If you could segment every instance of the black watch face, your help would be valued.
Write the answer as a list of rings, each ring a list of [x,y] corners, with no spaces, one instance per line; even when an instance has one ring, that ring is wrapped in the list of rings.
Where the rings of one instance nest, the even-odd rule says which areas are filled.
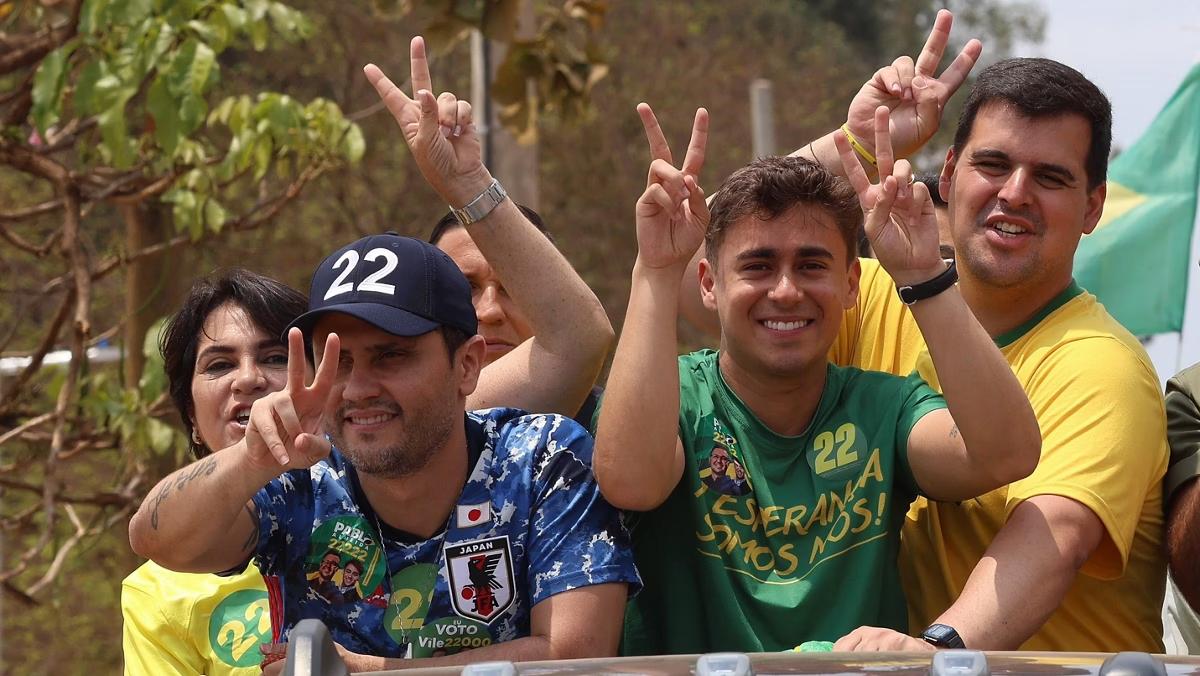
[[[961,647],[961,640],[958,636],[956,630],[946,625],[938,624],[934,624],[929,627],[923,632],[923,636],[932,643],[940,647]]]

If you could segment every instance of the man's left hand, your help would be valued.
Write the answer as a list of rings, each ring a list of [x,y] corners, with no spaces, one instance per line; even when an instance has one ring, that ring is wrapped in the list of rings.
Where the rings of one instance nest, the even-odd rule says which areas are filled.
[[[906,635],[890,629],[876,627],[864,626],[851,632],[837,641],[833,647],[834,651],[900,652],[933,652],[935,647],[923,640]]]

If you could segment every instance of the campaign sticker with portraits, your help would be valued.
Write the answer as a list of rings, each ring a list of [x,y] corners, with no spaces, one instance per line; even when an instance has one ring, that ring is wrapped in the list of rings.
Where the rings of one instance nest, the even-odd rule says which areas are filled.
[[[698,472],[702,485],[696,493],[697,497],[709,490],[725,495],[737,497],[747,495],[752,488],[750,478],[747,472],[744,459],[739,452],[737,439],[723,432],[719,421],[714,419],[713,445],[707,457],[703,458]]]
[[[352,604],[377,595],[386,575],[386,569],[377,535],[364,518],[359,515],[341,515],[323,523],[313,532],[309,555],[305,563],[305,567],[309,598],[318,598],[332,605]]]

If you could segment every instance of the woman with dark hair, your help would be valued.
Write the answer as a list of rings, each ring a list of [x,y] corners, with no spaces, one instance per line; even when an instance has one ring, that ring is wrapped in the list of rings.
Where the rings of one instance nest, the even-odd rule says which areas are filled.
[[[241,441],[252,404],[259,398],[281,389],[287,381],[287,347],[281,336],[289,323],[307,309],[307,297],[282,283],[242,269],[232,269],[195,282],[180,310],[165,327],[160,344],[170,393],[189,436],[191,452],[197,459]],[[260,646],[270,644],[272,624],[266,587],[255,565],[229,576],[177,573],[147,561],[124,580],[122,589],[123,643],[126,674],[259,674],[262,657]]]

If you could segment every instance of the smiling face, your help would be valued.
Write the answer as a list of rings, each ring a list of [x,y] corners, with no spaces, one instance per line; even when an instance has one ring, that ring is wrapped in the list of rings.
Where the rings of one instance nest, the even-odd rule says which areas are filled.
[[[332,553],[327,553],[323,558],[319,566],[318,572],[322,580],[327,580],[331,579],[338,569],[340,561],[339,555]]]
[[[286,383],[287,348],[278,338],[269,335],[254,323],[244,308],[228,301],[213,310],[205,320],[197,345],[197,356],[191,382],[192,407],[191,420],[205,446],[214,451],[220,450],[239,442],[244,437],[251,404],[265,395],[282,389]]]
[[[759,380],[793,380],[823,373],[827,353],[837,335],[844,310],[855,305],[860,267],[855,257],[852,263],[845,239],[832,218],[822,209],[802,204],[767,222],[750,214],[733,224],[726,232],[715,265],[706,260],[701,262],[701,289],[705,305],[718,313],[722,331],[721,345],[732,366]]]
[[[471,286],[473,304],[478,322],[478,332],[486,341],[485,365],[491,363],[534,335],[527,317],[510,297],[488,262],[463,227],[448,229],[435,244],[446,253],[463,272]]]
[[[356,561],[347,562],[343,572],[342,586],[349,588],[355,586],[360,578],[361,572],[360,564]]]
[[[448,441],[455,425],[462,425],[465,397],[475,388],[483,345],[479,337],[473,337],[453,355],[448,356],[446,344],[438,330],[414,337],[395,336],[344,313],[331,313],[321,318],[314,329],[314,345],[323,346],[329,333],[337,333],[341,340],[338,370],[329,404],[324,413],[324,426],[334,443],[360,473],[396,478],[419,472]],[[332,355],[319,355],[320,360]]]
[[[714,477],[725,475],[729,464],[730,460],[727,450],[719,446],[715,446],[710,455],[710,469]]]
[[[991,103],[979,110],[970,134],[960,151],[948,153],[942,179],[950,182],[949,201],[956,254],[965,281],[999,289],[1026,290],[1032,301],[1045,302],[1043,296],[1055,294],[1068,286],[1072,275],[1073,258],[1081,236],[1092,231],[1100,217],[1105,194],[1104,184],[1088,191],[1085,164],[1091,140],[1091,127],[1084,117],[1072,114],[1035,118],[1024,117],[1003,103]]]

